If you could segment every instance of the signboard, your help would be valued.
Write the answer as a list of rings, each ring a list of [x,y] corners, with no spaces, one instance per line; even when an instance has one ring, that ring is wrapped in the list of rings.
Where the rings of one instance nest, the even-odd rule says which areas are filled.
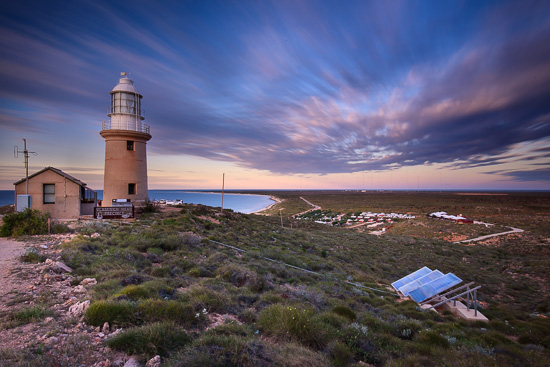
[[[134,209],[133,205],[131,206],[127,206],[105,207],[94,207],[94,218],[99,219],[123,219],[134,218]]]

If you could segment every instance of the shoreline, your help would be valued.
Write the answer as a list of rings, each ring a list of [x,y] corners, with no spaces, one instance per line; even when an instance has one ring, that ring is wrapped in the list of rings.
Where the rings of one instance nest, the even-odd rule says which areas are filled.
[[[276,205],[282,202],[282,199],[280,199],[274,196],[270,196],[270,199],[274,201],[274,202],[263,208],[246,214],[251,214],[266,215],[265,213],[261,213],[270,209]],[[261,196],[268,196],[266,195],[258,195]]]
[[[237,193],[232,192],[230,193],[224,193],[224,195],[229,195],[252,196],[256,196],[267,197],[274,202],[269,204],[262,208],[254,211],[248,212],[243,213],[245,214],[258,214],[271,208],[278,203],[282,202],[282,200],[274,196],[262,194]],[[182,191],[186,193],[201,194],[209,194],[222,195],[221,191],[198,191],[176,190],[166,190],[169,191]],[[159,198],[154,200],[160,200]]]

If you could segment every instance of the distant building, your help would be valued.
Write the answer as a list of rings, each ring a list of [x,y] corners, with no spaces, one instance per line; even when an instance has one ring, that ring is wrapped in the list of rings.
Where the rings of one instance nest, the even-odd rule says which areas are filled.
[[[148,198],[147,165],[146,144],[151,138],[149,126],[143,123],[144,117],[141,116],[141,103],[142,95],[138,93],[133,81],[128,78],[125,73],[121,73],[123,77],[110,93],[111,94],[110,113],[108,114],[110,121],[103,123],[100,134],[105,140],[105,159],[103,199],[102,206],[111,206],[113,201],[119,199],[128,199],[137,206],[142,205]]]
[[[60,170],[53,167],[47,167],[29,176],[29,189],[28,193],[32,198],[32,209],[36,209],[49,214],[54,219],[76,219],[83,215],[93,215],[93,209],[97,201],[97,195],[95,191],[87,187],[87,184]],[[26,194],[26,179],[24,178],[15,183],[15,202],[17,208],[17,196]]]

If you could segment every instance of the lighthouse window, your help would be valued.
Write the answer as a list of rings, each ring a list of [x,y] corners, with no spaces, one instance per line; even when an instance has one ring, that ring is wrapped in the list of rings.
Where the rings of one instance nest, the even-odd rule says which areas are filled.
[[[55,204],[55,184],[44,184],[43,187],[43,203],[46,204]]]
[[[134,151],[134,141],[127,141],[127,150],[132,151]]]
[[[136,184],[134,183],[129,183],[128,186],[128,195],[135,195],[136,193]]]

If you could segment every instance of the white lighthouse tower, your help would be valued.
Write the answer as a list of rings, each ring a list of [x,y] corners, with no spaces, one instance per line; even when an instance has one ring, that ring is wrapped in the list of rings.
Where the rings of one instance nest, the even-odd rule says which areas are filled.
[[[104,121],[100,134],[106,141],[105,158],[103,206],[111,206],[114,199],[129,199],[137,206],[141,206],[148,198],[147,165],[146,144],[151,138],[149,126],[143,123],[144,117],[141,116],[141,103],[142,95],[138,93],[133,81],[124,73],[120,73],[122,77],[117,85],[111,90],[111,101],[109,117],[111,121]]]

